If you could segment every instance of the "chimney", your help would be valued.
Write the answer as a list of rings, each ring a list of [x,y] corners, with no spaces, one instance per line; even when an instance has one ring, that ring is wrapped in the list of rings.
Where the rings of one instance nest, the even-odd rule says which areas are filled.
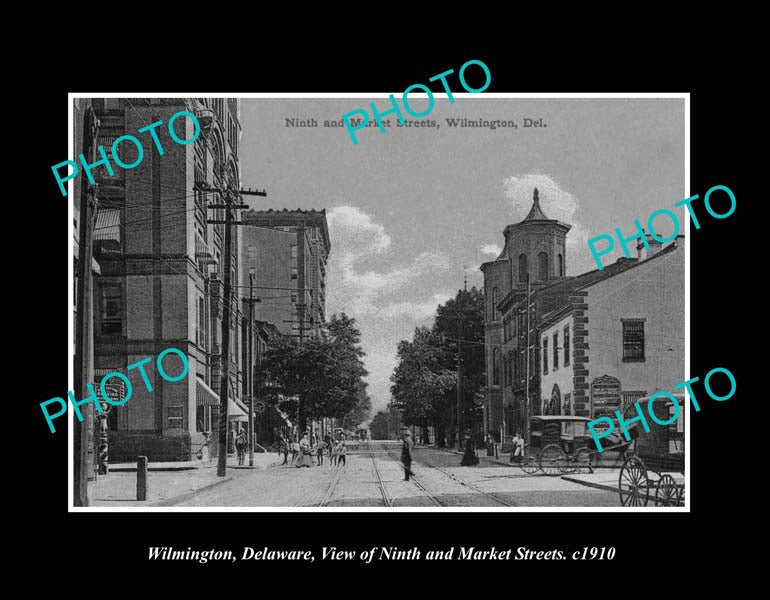
[[[643,249],[645,246],[640,240],[637,245],[638,259],[640,261],[651,257],[661,250],[662,246],[661,242],[653,238],[650,233],[646,232],[642,229],[645,235],[647,242],[649,246],[649,250],[647,250],[646,256],[643,256]]]

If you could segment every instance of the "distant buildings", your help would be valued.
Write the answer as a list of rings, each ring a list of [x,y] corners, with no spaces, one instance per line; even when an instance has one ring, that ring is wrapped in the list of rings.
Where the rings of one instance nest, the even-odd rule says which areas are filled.
[[[571,226],[547,218],[542,212],[535,189],[533,207],[523,222],[505,228],[505,247],[497,259],[483,265],[487,303],[486,328],[487,381],[484,408],[485,431],[498,436],[527,431],[528,415],[559,414],[595,417],[625,409],[641,397],[659,390],[670,390],[684,378],[684,239],[681,235],[664,248],[648,237],[649,251],[643,256],[640,242],[636,259],[623,258],[599,271],[591,271],[575,277],[565,277],[566,262],[565,239]]]
[[[251,273],[257,283],[255,294],[261,301],[255,304],[256,318],[273,324],[283,333],[300,337],[317,334],[326,320],[326,265],[331,247],[325,210],[290,210],[246,211],[243,215],[241,277],[244,285],[248,285]]]

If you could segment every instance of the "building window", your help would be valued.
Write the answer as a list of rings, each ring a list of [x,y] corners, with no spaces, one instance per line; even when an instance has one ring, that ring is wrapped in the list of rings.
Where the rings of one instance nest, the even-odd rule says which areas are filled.
[[[297,256],[297,245],[291,245],[291,259],[294,264],[296,264]]]
[[[122,294],[120,284],[105,284],[102,286],[101,311],[101,335],[122,335]]]
[[[558,332],[553,334],[553,370],[557,370],[559,366],[558,353]]]
[[[564,366],[568,366],[570,363],[570,333],[569,326],[564,328]]]
[[[528,269],[527,258],[526,254],[521,254],[518,259],[519,269],[519,283],[526,283],[528,278]]]
[[[548,256],[546,252],[541,252],[538,256],[538,275],[540,281],[548,281]]]
[[[644,335],[644,320],[622,320],[623,352],[623,362],[641,362],[645,361]]]
[[[292,267],[291,270],[291,280],[297,280],[298,276],[298,271],[296,267]]]
[[[508,385],[509,381],[508,363],[507,358],[507,354],[504,353],[502,358],[503,362],[503,385]]]
[[[498,288],[493,288],[492,293],[492,311],[491,309],[492,321],[496,321],[498,317],[497,313],[498,295]]]
[[[252,270],[256,268],[257,254],[257,249],[255,245],[249,245],[247,249],[248,265],[250,272],[255,272]]]
[[[169,406],[168,409],[168,429],[176,429],[176,430],[184,428],[184,421],[183,406]]]
[[[569,416],[573,414],[572,401],[571,392],[564,395],[561,414]]]
[[[562,254],[558,254],[558,273],[559,277],[564,277],[564,262]]]
[[[493,351],[493,385],[498,386],[500,385],[500,350],[496,347]]]
[[[543,373],[546,374],[548,373],[548,338],[542,338],[543,355],[542,353],[543,359]]]
[[[291,303],[296,304],[297,302],[297,294],[291,294]]]

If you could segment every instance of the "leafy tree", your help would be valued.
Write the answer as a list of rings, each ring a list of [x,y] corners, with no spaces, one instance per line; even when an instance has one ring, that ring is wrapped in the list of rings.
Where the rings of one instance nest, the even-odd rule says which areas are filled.
[[[270,387],[263,389],[266,397],[276,403],[282,397],[279,407],[298,423],[300,430],[306,429],[308,419],[317,419],[325,417],[342,418],[363,402],[362,398],[366,395],[366,383],[362,380],[367,374],[362,361],[364,354],[360,347],[360,333],[355,326],[355,320],[342,313],[339,317],[334,314],[320,336],[306,338],[302,341],[290,336],[283,336],[277,339],[266,352],[263,363],[264,380],[270,382]]]
[[[459,290],[455,297],[438,307],[432,333],[445,341],[446,352],[442,355],[445,361],[443,367],[457,371],[458,344],[461,352],[461,424],[456,424],[456,386],[454,392],[454,400],[451,422],[450,445],[454,440],[454,432],[460,433],[457,425],[472,431],[481,425],[483,412],[479,398],[483,389],[485,376],[484,331],[484,293],[474,286],[469,290]]]
[[[373,418],[369,426],[372,440],[384,440],[389,438],[389,415],[388,411],[378,411]]]
[[[412,342],[404,340],[399,343],[397,353],[399,362],[391,378],[392,383],[391,390],[394,405],[402,411],[403,424],[421,426],[421,443],[429,443],[427,427],[436,421],[437,412],[440,412],[447,394],[455,387],[456,373],[444,366],[443,349],[437,336],[427,328],[421,327],[415,330]]]

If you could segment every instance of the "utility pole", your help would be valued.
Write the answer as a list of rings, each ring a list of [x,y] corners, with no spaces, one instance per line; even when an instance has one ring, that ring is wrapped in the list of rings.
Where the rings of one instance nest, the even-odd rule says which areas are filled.
[[[254,272],[249,272],[249,304],[248,337],[248,383],[249,403],[248,407],[249,449],[249,466],[253,468],[254,462],[254,416],[253,412],[254,398],[254,377],[253,354],[253,338],[254,316],[253,306],[254,300],[253,294]]]
[[[220,401],[217,476],[222,477],[226,475],[228,417],[228,396],[230,365],[230,330],[232,295],[231,268],[232,238],[231,230],[233,225],[243,225],[242,221],[233,221],[232,210],[237,209],[249,209],[248,205],[242,203],[234,204],[231,195],[232,189],[222,190],[208,187],[208,191],[223,193],[224,205],[213,205],[208,208],[225,210],[225,220],[208,220],[209,224],[225,224],[224,243],[223,312],[222,317],[222,370],[220,386]],[[266,196],[266,191],[238,190],[239,194]]]
[[[232,210],[236,208],[249,208],[242,204],[234,205],[231,196],[230,190],[225,190],[223,195],[225,204],[212,206],[208,208],[225,209],[225,220],[209,220],[209,223],[225,224],[224,239],[224,268],[223,289],[222,336],[220,397],[217,474],[220,478],[226,475],[228,420],[228,395],[230,367],[230,330],[232,295],[231,269],[232,237],[231,231],[233,224],[242,224],[233,221]]]
[[[74,361],[75,378],[74,391],[78,400],[84,399],[88,392],[88,385],[93,382],[93,289],[92,270],[93,250],[92,245],[96,214],[98,209],[97,188],[82,177],[81,184],[79,229],[78,280],[77,290],[76,345]],[[94,408],[92,402],[87,402],[82,421],[74,420],[74,483],[76,487],[74,495],[74,506],[89,506],[88,481],[92,475],[94,458],[93,437]],[[96,141],[99,129],[99,122],[91,106],[88,107],[84,116],[83,129],[83,155],[89,156],[88,163],[93,164],[96,160]]]

